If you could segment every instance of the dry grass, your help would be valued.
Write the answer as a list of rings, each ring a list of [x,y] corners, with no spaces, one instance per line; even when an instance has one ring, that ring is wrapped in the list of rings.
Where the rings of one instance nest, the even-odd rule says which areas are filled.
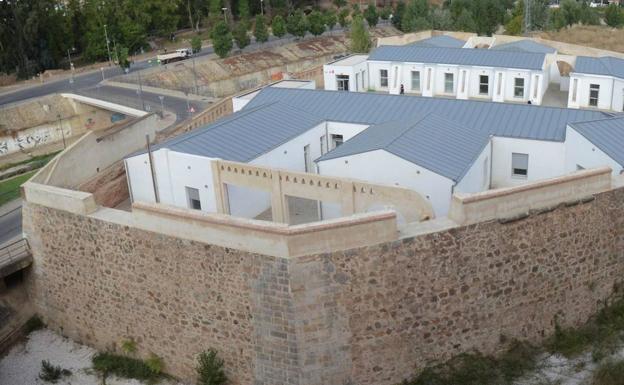
[[[604,26],[589,26],[575,25],[575,26],[558,31],[543,32],[539,34],[540,38],[551,40],[580,45],[620,52],[624,53],[624,29],[615,29]]]

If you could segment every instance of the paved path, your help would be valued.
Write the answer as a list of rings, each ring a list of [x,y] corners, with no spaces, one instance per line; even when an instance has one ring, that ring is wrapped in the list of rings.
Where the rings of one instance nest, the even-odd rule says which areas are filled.
[[[17,199],[0,206],[0,245],[7,243],[21,236],[22,230],[22,221],[21,210],[22,202],[21,197]]]

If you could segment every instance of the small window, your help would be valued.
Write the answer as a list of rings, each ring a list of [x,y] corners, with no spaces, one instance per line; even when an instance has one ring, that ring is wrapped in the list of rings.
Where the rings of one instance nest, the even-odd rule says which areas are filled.
[[[420,72],[418,71],[411,71],[411,90],[417,92],[421,91],[420,90]]]
[[[343,135],[333,134],[331,136],[331,142],[332,146],[331,148],[333,149],[339,146],[343,143]]]
[[[463,93],[465,92],[465,88],[467,75],[467,71],[465,70],[463,70],[462,73],[463,77],[462,75],[461,90],[462,94]]]
[[[186,191],[188,207],[192,209],[201,210],[201,203],[198,189],[190,187],[185,187]]]
[[[539,77],[540,76],[536,75],[534,77],[534,82],[535,84],[534,89],[534,93],[533,98],[536,99],[538,95],[539,82]]]
[[[589,105],[595,107],[599,106],[598,105],[598,101],[599,97],[600,85],[596,84],[590,84]]]
[[[528,154],[512,153],[512,176],[518,178],[526,178],[528,175]]]
[[[349,76],[347,75],[337,75],[336,78],[337,86],[337,90],[342,91],[348,91],[349,89]]]
[[[305,172],[309,172],[308,173],[312,172],[312,163],[310,151],[310,146],[309,144],[304,146],[304,162]]]
[[[484,95],[490,94],[489,93],[489,76],[485,75],[480,75],[479,92],[479,94]]]
[[[502,73],[500,73],[498,74],[497,87],[497,94],[500,96],[502,92]]]
[[[445,93],[453,93],[454,87],[454,75],[451,73],[445,73],[445,84],[444,89]]]
[[[519,98],[523,98],[524,96],[524,78],[515,78],[514,81],[514,97]]]
[[[574,78],[576,79],[573,79],[572,99],[573,102],[576,102],[577,96],[578,79]]]
[[[432,70],[433,69],[429,68],[427,70],[427,89],[428,91],[431,90],[431,82]]]
[[[326,139],[326,135],[322,135],[320,138],[320,143],[321,155],[324,155],[327,151],[327,147],[326,145],[327,143]]]
[[[384,69],[383,69],[381,70],[380,71],[380,86],[383,87],[388,87],[388,71]]]

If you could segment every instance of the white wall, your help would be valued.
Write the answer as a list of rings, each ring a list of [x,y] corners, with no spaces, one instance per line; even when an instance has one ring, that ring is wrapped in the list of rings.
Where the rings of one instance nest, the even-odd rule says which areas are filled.
[[[491,177],[491,153],[492,151],[491,140],[484,148],[480,155],[475,160],[469,169],[463,177],[457,184],[454,189],[454,192],[469,193],[474,193],[484,191],[489,189]]]
[[[369,127],[369,125],[358,124],[338,122],[327,122],[327,131],[330,138],[332,134],[333,135],[342,135],[345,142]]]
[[[511,138],[497,137],[492,137],[492,165],[491,188],[497,188],[514,186],[534,181],[558,176],[564,174],[564,156],[565,152],[564,143],[551,141],[543,141]],[[524,178],[512,176],[512,153],[520,153],[529,155],[528,168],[528,175]]]
[[[622,79],[614,78],[613,94],[612,105],[611,109],[615,111],[624,111],[624,80]]]
[[[349,91],[356,92],[365,92],[368,88],[368,84],[367,61],[362,62],[352,66],[329,64],[323,66],[324,82],[325,90],[337,90],[336,75],[345,75],[349,76]]]
[[[604,76],[594,75],[589,75],[573,73],[570,77],[570,90],[568,96],[568,108],[595,108],[607,110],[611,109],[612,104],[613,78]],[[600,85],[598,103],[598,107],[590,107],[589,103],[590,85],[592,84],[596,84]],[[574,84],[576,78],[578,80],[578,84],[576,92],[576,100],[574,100]]]
[[[323,175],[357,179],[376,183],[409,188],[418,192],[432,204],[436,217],[445,216],[449,210],[453,181],[398,157],[384,150],[377,150],[369,152],[319,162],[319,173]],[[340,205],[323,204],[323,218],[327,219],[340,216]]]
[[[612,168],[614,175],[619,175],[623,167],[601,150],[572,128],[569,125],[566,129],[565,154],[565,171],[568,173],[577,171],[577,165],[586,169],[604,166],[608,166]]]

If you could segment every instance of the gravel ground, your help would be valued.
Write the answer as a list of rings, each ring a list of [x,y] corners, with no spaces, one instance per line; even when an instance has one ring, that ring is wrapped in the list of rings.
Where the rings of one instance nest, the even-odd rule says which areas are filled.
[[[91,369],[91,356],[97,352],[93,349],[76,343],[48,330],[40,330],[30,334],[27,340],[14,346],[5,356],[0,359],[0,385],[24,385],[47,384],[38,378],[42,360],[47,360],[54,365],[59,365],[63,368],[71,370],[72,375],[64,378],[56,384],[61,385],[101,385],[102,381]],[[107,378],[106,385],[141,385],[141,381],[113,378]],[[160,385],[183,385],[185,384],[168,381],[161,381]]]

